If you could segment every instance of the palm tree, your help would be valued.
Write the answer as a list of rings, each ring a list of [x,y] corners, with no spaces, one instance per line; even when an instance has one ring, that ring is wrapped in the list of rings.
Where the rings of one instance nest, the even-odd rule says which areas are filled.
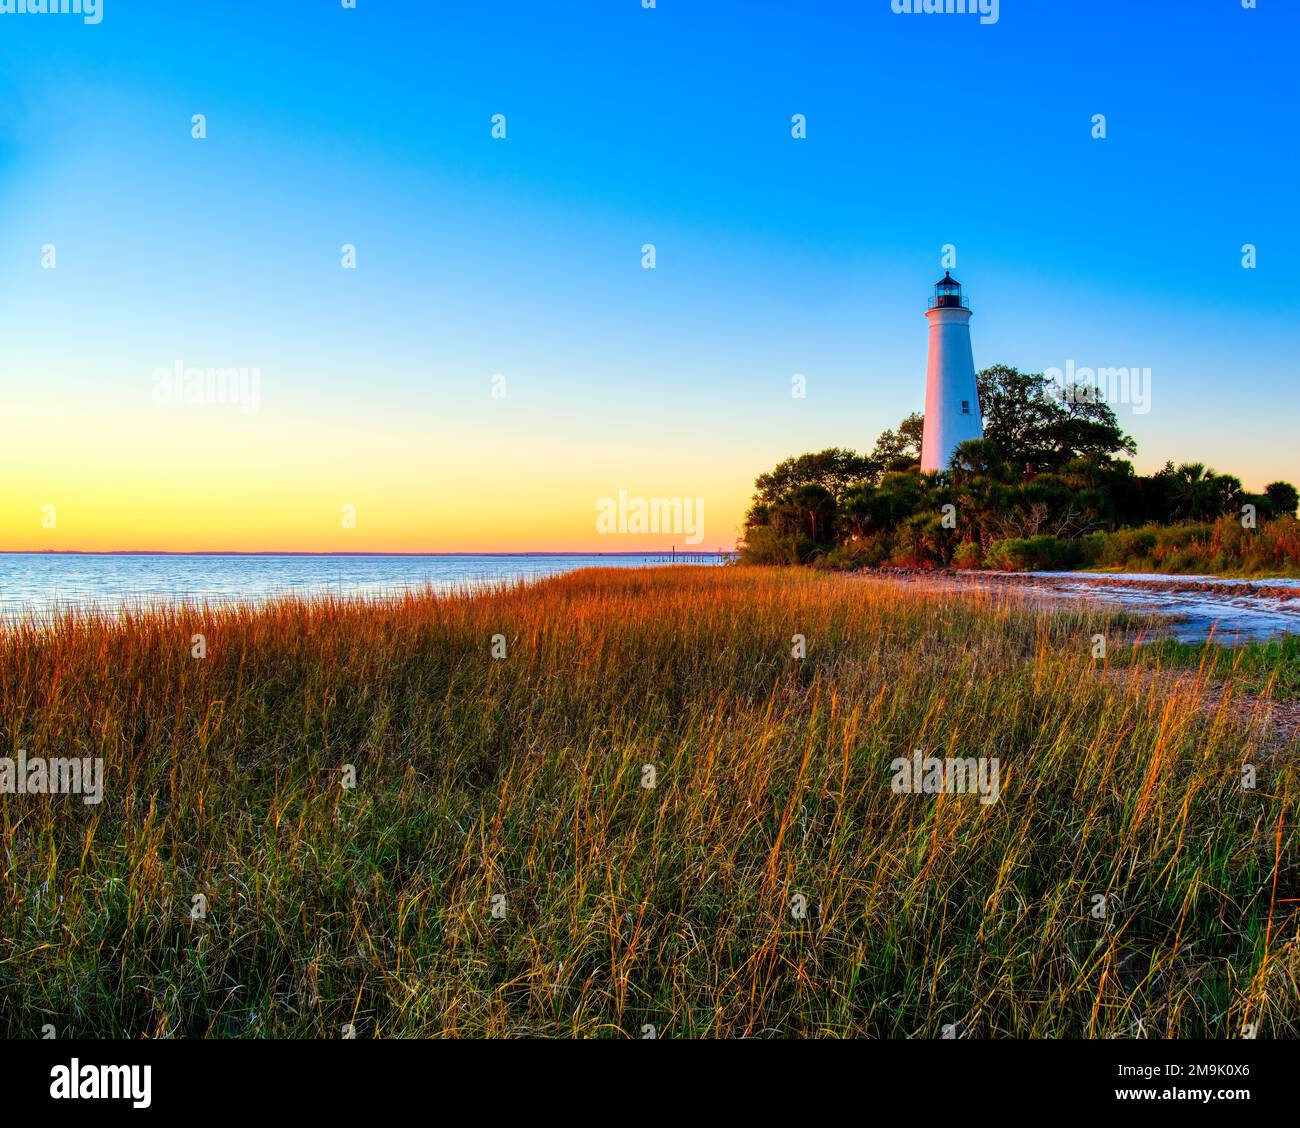
[[[1221,515],[1235,500],[1234,480],[1219,475],[1201,463],[1185,463],[1178,466],[1171,477],[1171,496],[1174,517],[1190,520],[1211,520]]]

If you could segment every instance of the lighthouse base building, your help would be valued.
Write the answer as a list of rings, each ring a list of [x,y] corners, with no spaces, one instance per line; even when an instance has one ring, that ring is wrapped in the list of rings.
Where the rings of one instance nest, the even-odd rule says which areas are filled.
[[[947,471],[957,445],[967,440],[981,438],[983,433],[968,322],[972,315],[959,283],[946,272],[944,278],[937,285],[926,315],[929,322],[929,342],[921,465],[922,472]]]

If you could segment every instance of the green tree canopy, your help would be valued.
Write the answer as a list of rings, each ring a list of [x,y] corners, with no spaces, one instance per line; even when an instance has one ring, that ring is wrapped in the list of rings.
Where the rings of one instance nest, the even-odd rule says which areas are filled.
[[[1266,486],[1265,494],[1275,515],[1295,515],[1300,503],[1300,493],[1295,486],[1290,483],[1282,481],[1277,481]]]
[[[837,502],[850,487],[875,477],[877,472],[872,460],[851,450],[831,448],[822,451],[785,459],[769,473],[760,474],[755,483],[756,491],[754,500],[756,505],[771,505],[793,490],[806,485],[815,485],[829,492]]]
[[[1011,366],[995,365],[977,373],[977,385],[985,440],[996,443],[1008,463],[1021,467],[1026,475],[1057,469],[1078,457],[1132,455],[1137,451],[1135,441],[1121,430],[1112,407],[1089,393],[1089,385],[1061,393],[1040,373],[1023,373]]]

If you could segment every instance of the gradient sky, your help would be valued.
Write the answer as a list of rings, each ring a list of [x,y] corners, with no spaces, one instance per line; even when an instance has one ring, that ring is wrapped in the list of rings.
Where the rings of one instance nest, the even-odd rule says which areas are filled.
[[[1270,0],[1244,11],[1237,0],[1002,0],[999,20],[893,14],[888,0],[660,0],[652,11],[633,0],[300,3],[107,0],[97,27],[72,16],[0,15],[0,474],[0,549],[489,551],[652,548],[683,538],[596,535],[596,500],[617,494],[703,497],[706,549],[734,543],[756,474],[788,455],[832,445],[870,449],[877,434],[923,404],[927,302],[947,242],[971,298],[976,365],[1150,367],[1151,412],[1118,416],[1139,442],[1138,469],[1196,458],[1257,488],[1278,477],[1300,482],[1295,120],[1300,3]],[[154,403],[153,371],[175,363],[260,369],[261,409]],[[341,244],[357,245],[357,270],[340,268]],[[1258,270],[1240,267],[1245,242],[1258,245]],[[807,115],[808,139],[791,139],[793,113]],[[640,268],[645,242],[657,245],[657,270]],[[208,139],[191,138],[193,113],[206,114]],[[507,115],[507,140],[490,137],[495,113]],[[1107,115],[1108,138],[1091,138],[1094,113]],[[790,396],[794,372],[807,376],[807,399]],[[341,528],[342,505],[356,505],[357,528]],[[42,245],[56,246],[57,269],[42,269]],[[506,398],[491,397],[493,374],[506,375]],[[46,504],[57,505],[57,527],[41,527]]]

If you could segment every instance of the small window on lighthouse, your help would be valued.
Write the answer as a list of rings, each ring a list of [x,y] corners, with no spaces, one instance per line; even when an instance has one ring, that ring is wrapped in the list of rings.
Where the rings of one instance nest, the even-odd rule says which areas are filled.
[[[970,405],[969,401],[962,400],[962,414],[966,415],[970,415]]]

